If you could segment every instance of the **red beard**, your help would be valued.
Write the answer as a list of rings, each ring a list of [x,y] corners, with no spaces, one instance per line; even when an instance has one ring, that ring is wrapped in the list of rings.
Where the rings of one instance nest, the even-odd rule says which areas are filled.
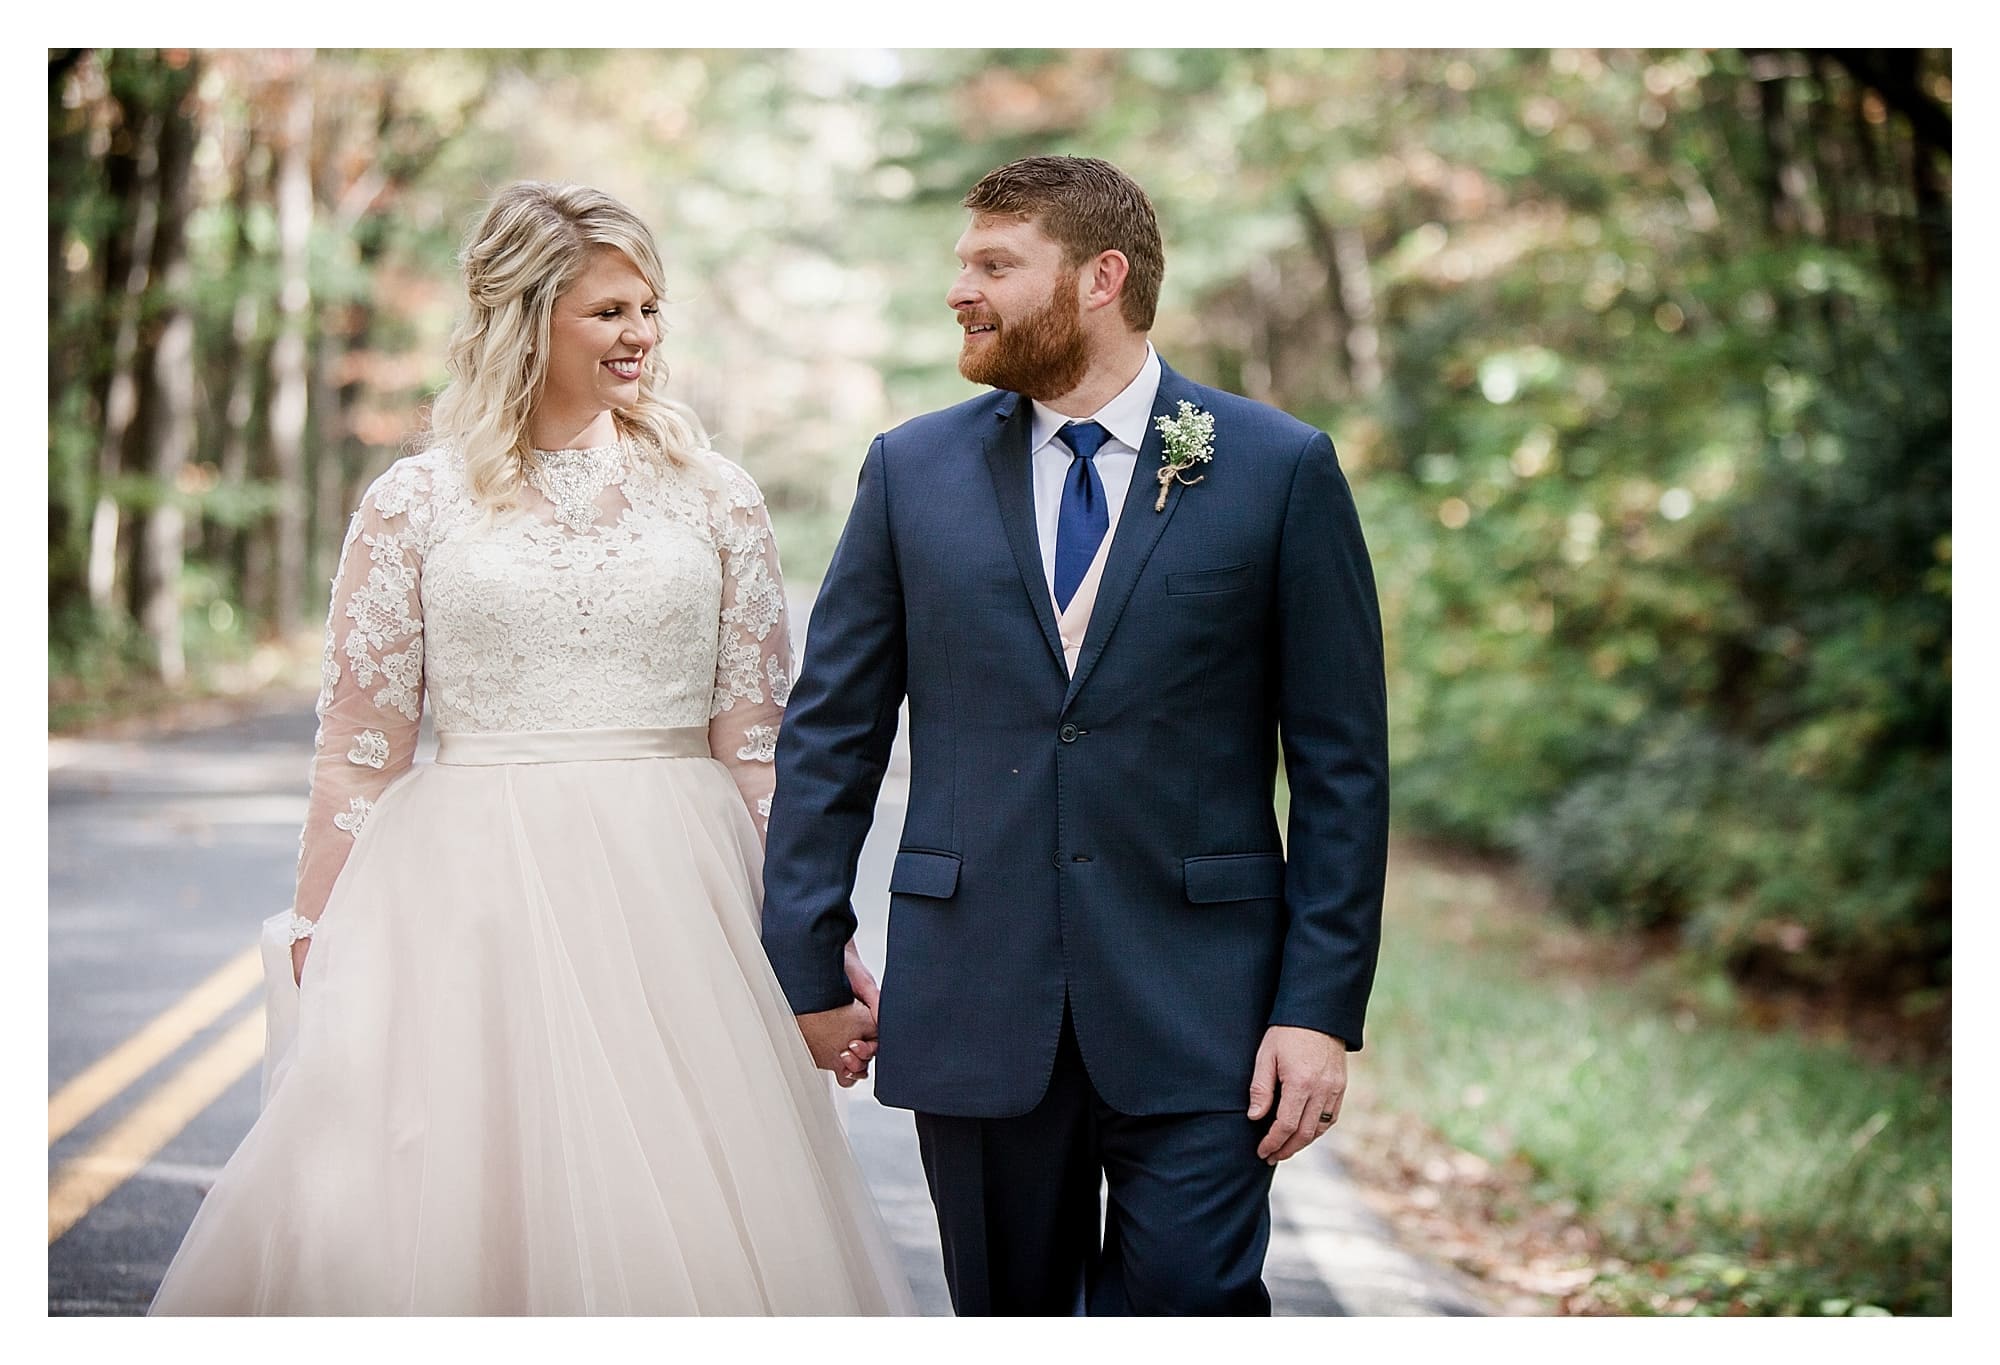
[[[988,317],[969,320],[999,322],[993,341],[978,354],[961,353],[958,365],[960,374],[969,381],[1047,401],[1071,392],[1088,370],[1089,352],[1075,302],[1078,271],[1065,271],[1058,279],[1046,304],[1021,320],[1009,323]]]

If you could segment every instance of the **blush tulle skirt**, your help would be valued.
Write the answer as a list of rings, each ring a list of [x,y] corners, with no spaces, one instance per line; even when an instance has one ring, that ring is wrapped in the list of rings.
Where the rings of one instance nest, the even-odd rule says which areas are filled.
[[[286,1046],[277,1009],[263,1112],[208,1194],[154,1300],[155,1314],[875,1314],[913,1311],[907,1283],[852,1157],[823,1072],[815,1069],[758,942],[762,852],[728,771],[707,757],[418,765],[385,790],[360,833],[320,921],[296,999],[296,1035]]]

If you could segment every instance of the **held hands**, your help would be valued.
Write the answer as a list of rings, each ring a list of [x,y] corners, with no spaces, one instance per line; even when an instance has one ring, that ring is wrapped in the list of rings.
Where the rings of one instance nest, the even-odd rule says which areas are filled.
[[[846,1089],[867,1076],[869,1064],[876,1052],[876,1013],[879,1003],[879,986],[863,962],[856,944],[850,939],[844,952],[844,969],[855,1000],[834,1009],[795,1016],[816,1067],[833,1072],[839,1084]]]
[[[1275,1118],[1257,1150],[1258,1156],[1273,1165],[1298,1153],[1330,1129],[1337,1120],[1346,1088],[1346,1044],[1341,1039],[1313,1030],[1290,1026],[1270,1026],[1258,1050],[1249,1094],[1248,1118],[1261,1119],[1276,1105]]]

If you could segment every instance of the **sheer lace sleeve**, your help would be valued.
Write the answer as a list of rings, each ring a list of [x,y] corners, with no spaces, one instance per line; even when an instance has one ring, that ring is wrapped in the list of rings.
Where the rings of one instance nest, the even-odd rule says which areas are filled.
[[[423,684],[423,634],[420,598],[422,497],[427,491],[427,476],[409,460],[390,468],[368,491],[347,530],[329,612],[307,822],[302,835],[294,913],[317,921],[353,844],[383,790],[412,764],[418,734]]]
[[[766,831],[774,782],[774,757],[779,725],[792,686],[792,661],[787,610],[775,541],[761,492],[746,472],[725,461],[719,461],[722,488],[711,513],[723,573],[716,676],[712,697],[709,737],[710,753],[729,768],[761,835]]]

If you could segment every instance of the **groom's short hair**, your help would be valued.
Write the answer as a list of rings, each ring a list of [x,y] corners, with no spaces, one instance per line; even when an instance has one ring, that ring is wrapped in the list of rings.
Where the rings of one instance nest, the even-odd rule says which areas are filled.
[[[1065,268],[1073,269],[1104,250],[1116,249],[1125,256],[1130,267],[1121,299],[1121,312],[1128,326],[1143,333],[1152,327],[1165,266],[1162,240],[1153,208],[1143,189],[1115,166],[1101,159],[1066,156],[1039,156],[1016,160],[985,174],[962,201],[975,215],[1031,219],[1063,248]]]

